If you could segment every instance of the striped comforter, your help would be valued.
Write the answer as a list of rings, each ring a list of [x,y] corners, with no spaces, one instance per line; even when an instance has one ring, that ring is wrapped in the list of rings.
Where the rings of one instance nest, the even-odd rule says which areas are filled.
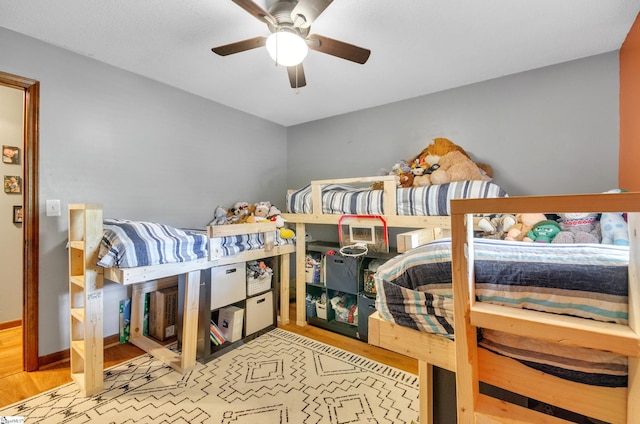
[[[627,305],[629,249],[623,246],[591,244],[543,244],[484,239],[474,239],[473,248],[476,289],[479,300],[508,306],[576,316],[601,321],[626,324],[628,317]],[[375,276],[377,295],[376,308],[385,319],[411,328],[454,338],[454,327],[451,264],[451,239],[440,239],[398,256],[379,267]],[[601,352],[575,348],[569,356],[559,346],[528,342],[494,332],[486,332],[481,345],[500,354],[513,357],[526,364],[554,375],[580,382],[605,386],[626,386],[626,358],[611,354],[603,359]]]
[[[407,188],[397,188],[397,215],[420,216],[450,216],[450,199],[506,197],[506,193],[502,188],[490,182],[480,181],[463,181],[425,187]],[[349,214],[384,215],[382,190],[371,190],[367,188],[356,188],[352,186],[340,184],[333,184],[323,187],[322,192],[323,214]],[[286,200],[287,213],[312,213],[312,203],[311,184],[287,195]]]
[[[125,268],[191,261],[207,257],[208,251],[208,238],[206,234],[193,231],[179,229],[166,225],[148,222],[142,222],[119,219],[104,219],[104,233],[101,243],[98,259],[98,265],[107,268],[114,267]]]

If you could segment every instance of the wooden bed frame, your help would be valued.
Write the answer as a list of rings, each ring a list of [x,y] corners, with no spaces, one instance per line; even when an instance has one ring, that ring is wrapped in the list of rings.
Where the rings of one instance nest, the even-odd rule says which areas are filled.
[[[640,422],[640,283],[638,272],[640,263],[640,193],[516,197],[487,200],[479,199],[457,200],[451,202],[452,218],[452,248],[456,359],[457,411],[459,423],[490,422],[556,422],[549,416],[499,401],[479,393],[479,380],[525,396],[607,422],[632,424]],[[629,287],[629,325],[623,325],[500,306],[475,301],[475,284],[469,271],[465,249],[472,237],[472,230],[466,225],[472,214],[529,212],[533,213],[598,212],[617,212],[628,211],[630,242]],[[511,359],[496,355],[477,347],[476,327],[491,329],[560,343],[566,345],[611,351],[629,357],[629,380],[627,388],[604,388],[575,383],[532,370]]]
[[[130,342],[183,374],[195,365],[197,348],[199,296],[201,277],[201,271],[212,267],[272,257],[279,257],[279,289],[280,307],[278,319],[285,324],[289,322],[289,304],[290,254],[295,252],[295,244],[274,246],[272,234],[276,229],[275,223],[255,223],[207,227],[209,242],[209,257],[188,262],[122,269],[95,267],[95,273],[88,273],[93,277],[94,283],[84,282],[85,287],[92,287],[86,298],[99,299],[100,302],[85,301],[83,316],[97,316],[96,322],[102,323],[102,280],[106,279],[124,285],[132,285],[132,294],[130,330]],[[170,350],[156,340],[143,335],[143,327],[145,294],[175,284],[175,276],[178,276],[178,284],[184,292],[181,353]],[[90,334],[88,326],[84,331],[85,346],[91,345],[100,347],[89,354],[87,347],[83,348],[84,363],[82,367],[83,374],[93,376],[90,383],[76,380],[86,395],[99,392],[102,388],[102,339],[102,329]],[[96,263],[100,245],[99,241],[103,233],[102,210],[100,205],[70,204],[70,230],[78,225],[71,222],[72,211],[88,211],[97,213],[83,219],[84,225],[88,226],[86,233],[92,234],[97,241],[82,243],[87,245],[85,255],[92,258],[92,262]],[[216,248],[220,237],[264,232],[265,246],[261,249],[247,251],[231,256],[220,256]]]

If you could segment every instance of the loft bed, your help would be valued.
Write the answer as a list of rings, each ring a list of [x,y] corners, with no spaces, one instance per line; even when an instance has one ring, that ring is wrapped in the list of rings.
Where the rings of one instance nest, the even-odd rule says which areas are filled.
[[[414,228],[419,230],[398,237],[399,252],[411,247],[445,235],[451,228],[449,201],[455,198],[481,198],[506,196],[505,192],[498,186],[490,182],[482,181],[463,181],[435,186],[411,188],[398,188],[396,176],[384,176],[362,177],[312,181],[308,186],[287,193],[286,206],[287,213],[281,214],[285,221],[295,225],[295,232],[299,235],[296,245],[296,323],[301,326],[306,325],[305,297],[305,259],[306,247],[303,236],[306,232],[306,225],[319,224],[338,225],[343,215],[361,215],[382,216],[388,228]],[[355,185],[382,183],[382,190],[373,190]]]
[[[197,348],[199,296],[202,269],[271,257],[279,257],[280,281],[289,281],[290,254],[295,251],[295,241],[281,239],[274,222],[225,225],[209,225],[205,231],[183,230],[162,224],[126,220],[102,219],[102,209],[100,205],[69,205],[69,224],[70,240],[79,239],[70,243],[70,272],[72,280],[82,281],[82,288],[87,288],[85,299],[77,302],[82,308],[74,308],[72,299],[72,311],[82,309],[77,315],[84,321],[84,316],[97,316],[94,320],[101,322],[102,309],[101,298],[102,280],[107,279],[119,284],[132,286],[130,333],[129,341],[183,374],[195,365]],[[168,349],[156,340],[143,335],[145,294],[176,284],[176,275],[183,295],[181,330],[182,328],[181,353]],[[102,360],[87,360],[90,356],[84,346],[80,355],[86,359],[80,368],[83,374],[93,375],[94,387],[101,387],[102,370],[96,371],[92,367],[102,367]],[[289,284],[280,284],[279,298],[284,304],[280,311],[280,321],[288,321]],[[74,265],[73,260],[80,254],[73,248],[74,244],[83,247],[81,254],[91,259],[81,266]],[[75,284],[70,284],[71,298],[77,298]],[[86,338],[86,327],[81,333],[81,338]],[[102,357],[102,350],[91,353]],[[87,239],[88,235],[93,235],[93,242]],[[99,304],[90,300],[99,299]],[[93,340],[95,346],[99,341]]]
[[[609,422],[622,423],[639,423],[638,355],[640,350],[638,318],[637,231],[640,194],[602,195],[595,195],[459,200],[452,202],[453,239],[436,241],[395,258],[379,268],[376,276],[378,312],[369,318],[369,342],[418,359],[420,373],[430,377],[432,364],[455,372],[457,381],[458,422],[563,422],[556,418],[492,398],[479,392],[479,381],[564,409]],[[632,247],[597,245],[562,245],[498,241],[473,238],[473,230],[464,224],[476,214],[496,214],[515,211],[548,212],[574,212],[596,210],[604,212],[628,211]],[[420,377],[421,422],[431,422],[431,381]],[[545,338],[543,342],[536,341],[531,349],[540,349],[539,343],[561,343],[543,346],[544,360],[536,365],[539,354],[528,355],[526,346],[518,336]],[[500,283],[505,275],[515,275],[517,280],[526,281],[512,297]],[[528,267],[546,277],[543,283],[533,283]],[[579,292],[560,289],[562,280],[573,281]],[[563,369],[566,355],[578,355],[568,361],[581,366]],[[507,305],[520,302],[529,309],[517,309]],[[541,262],[555,261],[551,269],[541,267]],[[528,286],[542,285],[542,295]],[[501,271],[499,279],[487,275],[496,270]],[[482,328],[483,338],[476,337],[478,328]],[[602,351],[593,359],[593,349]],[[557,282],[547,277],[562,276]],[[453,321],[457,323],[454,342]],[[515,265],[516,272],[510,270],[509,265]]]

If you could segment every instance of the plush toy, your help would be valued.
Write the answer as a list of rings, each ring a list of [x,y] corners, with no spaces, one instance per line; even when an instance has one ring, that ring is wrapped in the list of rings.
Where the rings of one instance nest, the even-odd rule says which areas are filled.
[[[409,172],[407,173],[403,173],[399,174],[399,187],[404,188],[412,187],[414,182],[415,177],[414,177],[413,173]]]
[[[411,163],[416,163],[420,165],[424,164],[428,164],[427,168],[437,162],[437,158],[441,157],[450,152],[457,151],[469,158],[470,157],[465,150],[448,139],[444,138],[434,138],[432,143],[422,150],[423,151],[409,162]]]
[[[430,180],[432,184],[444,184],[457,181],[476,180],[485,180],[477,165],[467,156],[459,151],[452,151],[440,157],[438,162],[439,168],[434,171],[430,174]]]
[[[490,217],[483,217],[479,220],[477,225],[484,232],[481,237],[484,238],[499,239],[503,239],[510,228],[518,222],[515,216],[510,214],[504,214],[488,218]]]
[[[527,233],[527,236],[532,240],[537,243],[551,243],[556,235],[561,231],[560,226],[556,221],[550,220],[544,220],[535,224],[532,230]]]
[[[512,225],[508,228],[504,239],[511,241],[517,241],[532,242],[533,240],[527,236],[528,232],[531,231],[536,224],[547,219],[545,215],[541,213],[522,213],[520,214],[516,214],[516,223]]]
[[[624,217],[623,213],[603,213],[600,218],[602,237],[602,244],[609,244],[625,246],[629,246],[629,239],[628,224]]]
[[[559,213],[559,225],[561,230],[554,238],[553,243],[599,243],[599,233],[597,219],[597,214],[593,213]]]

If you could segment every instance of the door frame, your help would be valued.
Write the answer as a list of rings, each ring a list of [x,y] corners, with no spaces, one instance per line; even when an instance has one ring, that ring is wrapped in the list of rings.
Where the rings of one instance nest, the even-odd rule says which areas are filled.
[[[24,99],[24,146],[23,205],[23,316],[22,322],[23,328],[23,369],[28,372],[37,370],[39,366],[38,327],[39,303],[38,295],[39,281],[39,205],[38,198],[39,164],[39,95],[40,83],[35,80],[11,74],[0,72],[0,84],[23,90],[25,94]]]

